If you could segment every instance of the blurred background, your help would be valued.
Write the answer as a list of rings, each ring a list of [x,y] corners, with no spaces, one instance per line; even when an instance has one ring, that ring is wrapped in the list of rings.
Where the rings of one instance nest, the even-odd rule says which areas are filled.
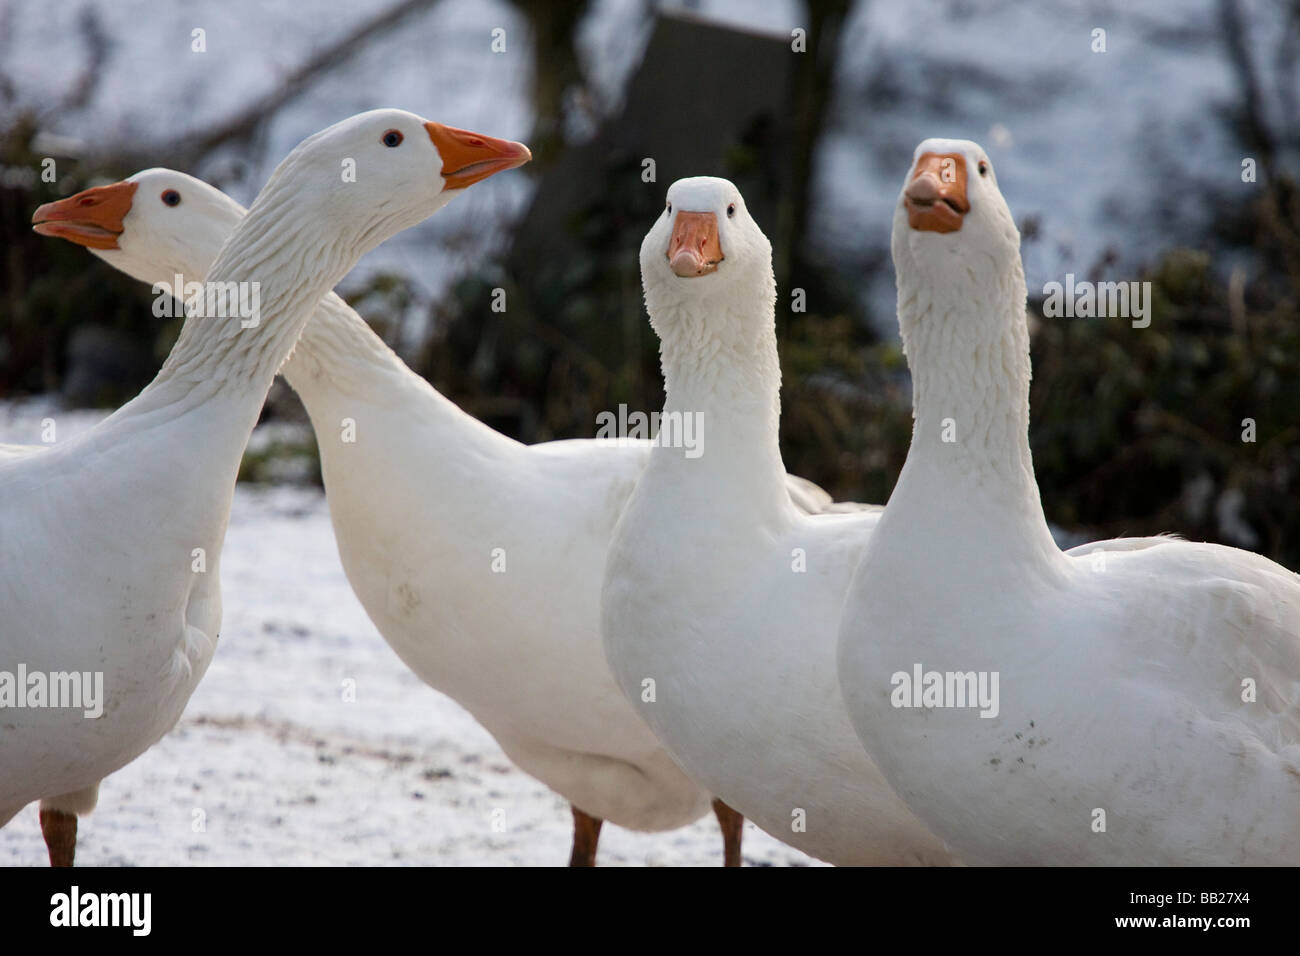
[[[1047,515],[1067,539],[1170,531],[1249,548],[1300,568],[1300,200],[1295,187],[1300,138],[1300,0],[770,0],[574,0],[202,0],[162,6],[142,0],[0,0],[0,438],[37,442],[36,423],[49,408],[116,407],[151,379],[178,333],[177,321],[152,318],[150,293],[79,248],[31,233],[29,216],[39,203],[158,164],[188,170],[248,204],[278,160],[304,136],[359,110],[396,105],[448,123],[530,143],[537,159],[526,169],[480,183],[443,214],[379,248],[350,275],[340,290],[417,371],[471,413],[525,442],[593,435],[600,410],[661,407],[656,343],[642,309],[636,251],[674,178],[716,174],[735,180],[776,248],[786,466],[847,499],[886,501],[910,441],[910,385],[897,341],[888,243],[892,206],[917,141],[932,135],[974,138],[988,150],[1023,235],[1033,326],[1032,444]],[[319,483],[313,436],[291,390],[278,383],[242,472],[247,482]],[[1076,278],[1152,281],[1155,311],[1146,330],[1121,319],[1041,318],[1043,284]],[[58,182],[40,181],[42,158],[56,158]],[[506,288],[508,310],[491,311],[492,288]],[[805,290],[806,312],[790,309],[794,288]],[[643,159],[654,158],[656,182],[642,181]],[[1255,442],[1242,442],[1244,418],[1256,421]],[[204,30],[206,53],[192,51],[193,29]]]

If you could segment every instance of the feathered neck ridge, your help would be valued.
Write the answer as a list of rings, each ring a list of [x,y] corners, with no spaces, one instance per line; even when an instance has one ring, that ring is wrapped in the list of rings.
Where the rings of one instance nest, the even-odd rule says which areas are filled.
[[[657,448],[654,455],[679,461],[698,475],[711,475],[725,482],[739,500],[749,495],[789,503],[784,489],[785,471],[779,448],[780,389],[781,375],[774,323],[775,283],[769,270],[760,280],[717,290],[692,289],[689,284],[700,280],[672,280],[647,288],[646,302],[655,328],[661,339],[661,365],[665,382],[665,413],[699,415],[705,440],[698,461],[685,460],[678,450]]]
[[[928,447],[936,442],[955,445],[986,458],[986,466],[1007,480],[1017,468],[1030,464],[1027,434],[1030,375],[1029,339],[1025,319],[1026,287],[1019,257],[1005,268],[976,271],[959,267],[946,270],[920,270],[898,278],[898,310],[903,347],[911,368],[915,423],[914,446]]]
[[[360,398],[368,402],[380,402],[395,394],[406,396],[405,392],[393,392],[391,384],[413,375],[392,349],[338,295],[330,294],[323,299],[280,370],[287,381],[303,398],[310,412],[314,405],[329,400],[349,400]]]
[[[899,265],[898,308],[901,334],[913,381],[914,429],[907,461],[887,510],[919,509],[930,516],[951,508],[961,513],[950,527],[965,526],[993,545],[1003,538],[1009,547],[1056,550],[1044,519],[1028,441],[1030,366],[1029,337],[1025,319],[1026,287],[1019,254],[1002,263],[984,256],[977,262],[938,256]]]
[[[318,301],[344,276],[358,255],[348,238],[329,227],[310,230],[289,228],[289,222],[302,216],[291,189],[285,188],[287,169],[280,168],[222,248],[207,275],[206,289],[239,288],[247,301],[257,301],[257,314],[252,320],[228,310],[226,316],[190,315],[185,322],[180,338],[159,375],[158,383],[196,384],[204,382],[242,391],[269,387],[270,380],[292,348]]]

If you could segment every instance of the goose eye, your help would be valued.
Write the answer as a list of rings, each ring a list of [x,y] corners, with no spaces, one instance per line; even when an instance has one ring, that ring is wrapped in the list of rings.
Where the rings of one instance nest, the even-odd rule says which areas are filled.
[[[667,215],[672,213],[672,208],[671,203],[667,203],[666,206],[666,211]]]
[[[978,170],[980,175],[983,176],[987,175],[989,168],[988,163],[984,161],[980,161],[978,165]]]
[[[727,214],[729,218],[734,217],[735,213],[735,204],[733,203],[728,206],[727,210]]]
[[[402,143],[404,138],[402,133],[395,129],[390,129],[384,133],[381,140],[384,145],[391,148],[396,147]]]
[[[169,206],[174,207],[180,203],[181,199],[179,192],[173,189],[163,191],[160,198],[164,204]]]

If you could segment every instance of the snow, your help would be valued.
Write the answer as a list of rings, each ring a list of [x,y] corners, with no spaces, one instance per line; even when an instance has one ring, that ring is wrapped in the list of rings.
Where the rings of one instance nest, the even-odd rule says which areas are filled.
[[[407,670],[378,634],[348,586],[340,564],[324,496],[314,488],[238,486],[222,560],[224,619],[216,657],[176,728],[147,753],[104,782],[97,810],[80,821],[78,865],[560,865],[568,862],[572,818],[564,800],[513,767],[487,733],[457,703],[429,688]],[[721,838],[711,815],[687,829],[646,835],[607,825],[601,834],[600,865],[721,865]],[[61,441],[105,417],[103,411],[62,411],[47,401],[0,405],[0,443],[39,443],[42,418],[53,417]],[[43,865],[47,860],[34,803],[0,831],[0,865]],[[816,862],[747,824],[743,844],[746,865],[804,865]]]

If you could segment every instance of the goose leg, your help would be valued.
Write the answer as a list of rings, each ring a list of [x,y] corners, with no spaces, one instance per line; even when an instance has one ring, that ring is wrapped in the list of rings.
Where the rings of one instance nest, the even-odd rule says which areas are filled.
[[[594,867],[596,863],[597,844],[603,820],[586,814],[575,806],[571,806],[574,819],[574,839],[569,867]]]
[[[42,799],[40,803],[39,818],[51,865],[55,867],[69,867],[73,865],[77,839],[78,815],[90,813],[96,805],[98,797],[99,781],[81,790]]]
[[[741,845],[744,816],[716,798],[711,802],[723,836],[724,846],[724,867],[738,867],[742,866]]]
[[[54,809],[41,809],[39,813],[40,824],[48,852],[51,867],[72,867],[74,859],[78,824],[76,814]]]

